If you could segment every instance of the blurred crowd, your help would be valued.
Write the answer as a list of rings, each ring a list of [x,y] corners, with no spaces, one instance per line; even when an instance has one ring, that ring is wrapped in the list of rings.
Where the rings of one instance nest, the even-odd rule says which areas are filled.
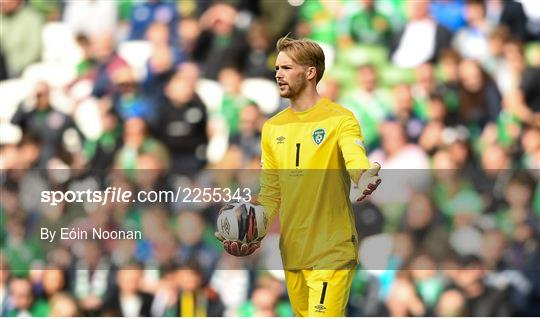
[[[361,240],[360,263],[354,279],[347,313],[352,316],[495,316],[540,316],[540,0],[339,0],[254,0],[206,1],[126,0],[110,1],[78,0],[1,0],[0,5],[0,192],[0,313],[9,316],[67,316],[84,315],[135,316],[291,316],[278,249],[279,225],[274,225],[256,255],[241,259],[227,255],[213,235],[218,203],[109,203],[105,205],[75,203],[53,206],[40,203],[40,190],[99,190],[111,186],[129,190],[168,190],[180,186],[233,187],[244,184],[256,188],[260,156],[260,134],[264,121],[287,106],[274,83],[275,40],[285,35],[316,40],[326,53],[326,72],[319,85],[319,92],[352,110],[361,125],[370,159],[383,165],[381,188],[365,203],[353,207]],[[143,240],[64,241],[52,243],[38,239],[41,227],[78,229],[141,230]]]

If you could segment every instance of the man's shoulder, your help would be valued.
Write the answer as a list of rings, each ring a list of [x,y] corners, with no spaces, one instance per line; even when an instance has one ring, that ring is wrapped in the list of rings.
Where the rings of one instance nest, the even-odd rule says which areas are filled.
[[[349,117],[353,117],[354,119],[354,114],[352,111],[336,102],[329,100],[329,101],[325,106],[324,112],[325,111],[329,115],[336,116]]]
[[[289,112],[289,107],[287,107],[287,108],[279,112],[267,120],[265,121],[264,126],[269,127],[267,126],[275,125],[279,125],[288,122],[289,118],[288,116]]]

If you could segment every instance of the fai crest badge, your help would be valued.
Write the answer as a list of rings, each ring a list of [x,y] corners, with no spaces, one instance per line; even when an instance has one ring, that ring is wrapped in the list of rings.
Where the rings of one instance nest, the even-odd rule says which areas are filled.
[[[312,135],[313,141],[318,145],[320,145],[324,140],[326,136],[326,132],[325,129],[319,128],[314,131]]]

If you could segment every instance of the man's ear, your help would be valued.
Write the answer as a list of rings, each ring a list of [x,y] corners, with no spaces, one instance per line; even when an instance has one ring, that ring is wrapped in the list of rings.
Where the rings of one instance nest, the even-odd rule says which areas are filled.
[[[312,80],[312,79],[316,78],[317,74],[316,73],[316,68],[314,67],[308,67],[307,70],[307,74],[308,80]]]

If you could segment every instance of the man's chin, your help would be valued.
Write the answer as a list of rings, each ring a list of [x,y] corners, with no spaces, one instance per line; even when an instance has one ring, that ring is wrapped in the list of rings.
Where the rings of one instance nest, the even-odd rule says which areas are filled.
[[[292,91],[291,93],[288,89],[287,91],[280,91],[279,93],[282,98],[291,98],[293,96]]]

